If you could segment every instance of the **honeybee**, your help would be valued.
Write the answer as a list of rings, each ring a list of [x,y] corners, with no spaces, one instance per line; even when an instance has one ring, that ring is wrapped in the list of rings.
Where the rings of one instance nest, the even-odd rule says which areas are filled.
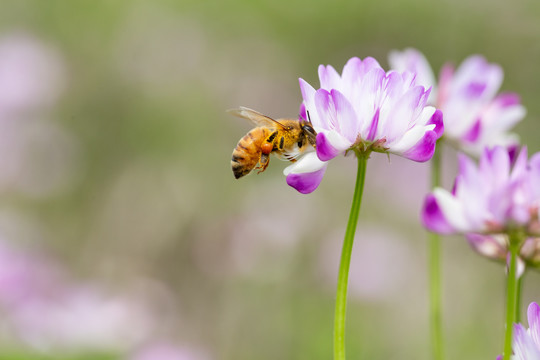
[[[238,179],[248,174],[254,169],[259,169],[258,173],[265,171],[269,163],[270,154],[273,153],[282,160],[287,160],[293,162],[310,146],[316,147],[316,132],[309,121],[290,119],[281,119],[275,120],[256,111],[245,107],[240,107],[237,109],[228,110],[228,112],[236,116],[249,120],[257,125],[257,126],[240,139],[232,154],[231,165],[234,176]]]

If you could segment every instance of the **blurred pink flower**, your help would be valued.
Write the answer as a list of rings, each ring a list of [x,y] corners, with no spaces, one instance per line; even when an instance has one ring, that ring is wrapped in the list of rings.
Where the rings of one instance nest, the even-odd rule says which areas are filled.
[[[488,63],[482,56],[474,55],[469,57],[455,70],[452,65],[447,64],[442,68],[437,85],[431,68],[423,54],[416,50],[410,48],[403,51],[394,51],[389,54],[389,62],[391,67],[398,71],[410,71],[416,73],[416,83],[433,89],[427,102],[443,111],[445,132],[443,138],[457,144],[459,148],[472,154],[479,156],[484,147],[491,147],[497,145],[508,147],[517,146],[519,142],[516,134],[510,133],[510,129],[523,119],[526,113],[525,108],[521,105],[519,96],[514,93],[503,93],[497,94],[503,79],[503,70],[499,65]]]
[[[7,328],[11,329],[14,336],[26,345],[43,352],[75,352],[101,350],[106,351],[125,352],[153,337],[159,324],[161,330],[165,329],[166,319],[158,320],[157,313],[150,306],[151,298],[138,294],[111,294],[99,286],[73,282],[62,267],[44,254],[34,250],[18,248],[0,239],[0,308]]]
[[[44,254],[16,248],[0,237],[0,306],[9,309],[33,297],[58,291],[63,287],[62,283],[64,279],[64,275],[59,267],[50,259]]]
[[[82,351],[93,350],[124,351],[139,343],[148,337],[153,329],[153,325],[151,317],[147,310],[136,301],[128,298],[109,296],[102,293],[99,289],[81,286],[65,290],[60,295],[49,297],[34,297],[18,304],[11,311],[10,315],[18,334],[25,342],[33,347],[42,351]]]
[[[32,36],[23,34],[12,34],[0,38],[0,117],[10,113],[18,112],[41,111],[46,107],[53,106],[58,99],[65,85],[65,66],[59,53]]]
[[[529,161],[527,157],[527,149],[523,148],[515,160],[509,152],[502,147],[496,147],[484,151],[478,165],[464,154],[459,157],[459,173],[456,179],[454,187],[451,192],[438,187],[426,196],[422,213],[422,220],[425,227],[432,231],[443,234],[465,234],[469,233],[490,234],[500,234],[520,228],[530,235],[538,235],[538,224],[540,200],[540,153],[535,154]]]
[[[196,350],[186,347],[179,346],[168,343],[155,343],[141,349],[128,359],[133,360],[208,360],[207,355],[198,350]]]
[[[59,98],[66,83],[65,66],[58,52],[30,35],[16,34],[0,37],[0,191],[19,191],[28,195],[43,196],[59,190],[68,185],[74,174],[74,167],[77,156],[77,145],[75,139],[57,124],[47,118]]]
[[[349,290],[351,297],[374,301],[384,301],[400,296],[412,287],[411,279],[415,278],[414,273],[421,272],[414,263],[415,251],[404,240],[402,235],[395,233],[387,227],[365,224],[359,227],[363,231],[356,237],[361,237],[363,241],[356,241],[352,255],[349,282]],[[336,233],[330,235],[320,249],[319,271],[326,285],[333,291],[336,285],[336,270],[339,265],[339,257],[341,249],[341,244],[339,240],[343,234]]]

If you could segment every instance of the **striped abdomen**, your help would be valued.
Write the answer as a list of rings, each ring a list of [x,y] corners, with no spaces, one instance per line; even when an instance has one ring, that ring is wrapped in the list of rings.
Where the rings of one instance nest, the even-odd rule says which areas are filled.
[[[240,139],[232,154],[231,164],[232,170],[236,179],[249,174],[258,163],[261,156],[261,145],[270,134],[271,130],[265,127],[258,127],[253,129]]]

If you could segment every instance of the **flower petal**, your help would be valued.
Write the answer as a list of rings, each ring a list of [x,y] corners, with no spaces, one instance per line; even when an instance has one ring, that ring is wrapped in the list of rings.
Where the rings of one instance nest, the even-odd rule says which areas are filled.
[[[355,111],[353,107],[347,98],[340,92],[336,90],[332,90],[331,93],[332,101],[333,101],[336,113],[336,117],[339,124],[340,133],[348,140],[351,144],[355,142],[357,137],[358,131],[358,124],[357,117]]]
[[[341,89],[341,77],[334,68],[330,65],[324,66],[325,65],[320,65],[318,70],[320,82],[320,88],[330,91],[332,89]]]
[[[435,131],[427,131],[423,137],[412,147],[408,150],[402,153],[401,152],[401,156],[417,162],[425,162],[431,159],[434,153],[437,140],[437,135]]]
[[[427,196],[423,207],[422,220],[424,224],[429,230],[443,234],[462,233],[477,231],[480,232],[484,231],[483,224],[479,219],[471,217],[463,208],[463,204],[450,193],[442,188],[436,188],[432,193]],[[478,218],[481,214],[476,214]]]
[[[423,224],[428,230],[442,234],[452,234],[456,231],[447,220],[436,198],[433,194],[428,194],[424,202],[421,216],[421,220]]]
[[[528,316],[529,332],[532,338],[540,349],[540,306],[536,302],[532,302],[529,306],[527,311]]]
[[[471,233],[466,235],[466,239],[474,250],[483,256],[493,259],[502,260],[506,258],[507,249],[505,245],[506,240],[502,234],[486,235]],[[503,237],[502,242],[497,241],[498,237]]]
[[[313,192],[318,186],[322,180],[323,177],[326,170],[327,164],[319,160],[315,152],[310,152],[304,156],[297,162],[284,169],[284,173],[286,176],[286,180],[288,185],[294,188],[301,193],[306,194]]]
[[[427,124],[435,124],[435,128],[433,129],[437,135],[437,139],[438,139],[443,135],[444,131],[444,125],[443,114],[441,110],[436,110],[431,117]]]
[[[481,133],[482,127],[482,123],[480,119],[478,119],[473,125],[462,137],[462,141],[473,143],[479,139]]]
[[[408,71],[416,74],[416,84],[423,86],[427,88],[436,86],[436,82],[434,74],[428,62],[422,53],[415,49],[411,48],[408,48],[403,51],[391,51],[388,58],[391,68],[400,72]],[[432,100],[436,98],[436,94],[432,92],[431,98]]]
[[[523,360],[540,359],[540,351],[532,339],[527,332],[523,325],[519,324],[514,324],[514,332],[513,347],[514,355],[511,359],[519,360]]]
[[[332,159],[343,152],[351,147],[352,143],[335,131],[324,131],[318,133],[316,139],[316,151],[318,156],[321,161],[327,161]]]

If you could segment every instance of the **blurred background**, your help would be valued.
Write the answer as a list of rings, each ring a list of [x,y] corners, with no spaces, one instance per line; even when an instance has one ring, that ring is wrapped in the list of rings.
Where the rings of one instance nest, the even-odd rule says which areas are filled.
[[[0,359],[270,360],[279,359],[331,359],[335,285],[339,255],[353,190],[357,162],[348,156],[332,162],[318,191],[304,196],[287,186],[281,170],[288,164],[273,159],[266,173],[235,180],[230,169],[231,150],[252,125],[225,113],[226,109],[244,105],[274,117],[296,117],[301,99],[298,76],[318,86],[317,65],[330,63],[339,71],[350,57],[374,56],[387,69],[387,52],[413,46],[425,54],[436,73],[447,60],[457,65],[470,54],[480,54],[505,68],[502,90],[519,92],[529,114],[516,129],[531,153],[539,151],[540,111],[540,2],[533,0],[507,1],[499,0],[315,2],[303,0],[223,1],[117,1],[3,0],[0,13],[0,308]],[[350,359],[430,359],[427,312],[426,234],[418,223],[420,207],[428,187],[429,165],[374,154],[370,161],[351,268],[348,319],[348,355]],[[447,359],[493,359],[502,351],[505,273],[502,265],[477,256],[462,237],[444,239],[444,315]],[[540,300],[540,275],[531,270],[524,279],[523,305]],[[455,153],[445,148],[444,184],[449,187],[455,174]]]

